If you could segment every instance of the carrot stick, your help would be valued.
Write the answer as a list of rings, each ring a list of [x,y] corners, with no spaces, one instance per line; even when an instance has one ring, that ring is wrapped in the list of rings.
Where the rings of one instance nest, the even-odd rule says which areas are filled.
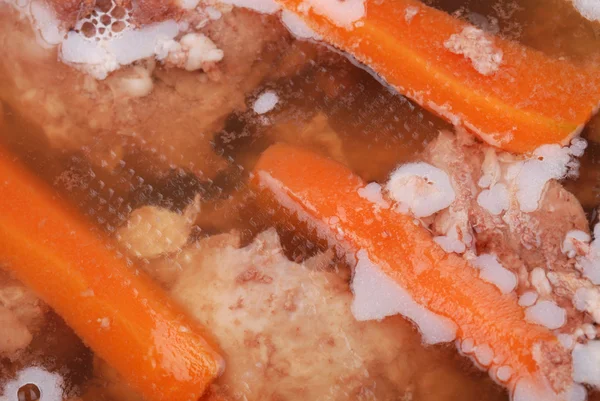
[[[52,191],[22,168],[5,150],[0,149],[0,257],[4,267],[31,288],[63,318],[96,354],[113,366],[130,385],[151,401],[198,400],[223,367],[223,361],[202,334],[202,330],[179,309],[173,305],[166,294],[148,278],[109,251],[108,246],[91,231],[91,227],[78,217],[76,213],[64,206]]]
[[[600,103],[600,75],[598,69],[577,67],[567,61],[552,59],[539,52],[511,41],[489,36],[494,48],[502,51],[502,60],[497,72],[484,76],[474,68],[472,62],[461,54],[454,54],[444,45],[453,34],[459,34],[468,24],[445,13],[427,6],[416,0],[396,0],[392,1],[366,0],[366,14],[353,27],[339,26],[331,20],[307,8],[305,0],[277,0],[281,5],[298,15],[327,42],[350,54],[373,70],[401,93],[454,124],[466,127],[487,142],[506,150],[519,153],[531,151],[543,144],[554,143],[566,144],[590,118]]]
[[[491,367],[508,366],[513,373],[512,379],[537,376],[540,368],[534,357],[534,346],[543,345],[562,353],[555,336],[546,328],[526,322],[523,308],[518,305],[513,294],[503,294],[494,286],[480,279],[475,269],[459,255],[446,253],[434,242],[430,233],[415,223],[413,218],[387,209],[376,209],[370,201],[361,197],[357,191],[366,184],[342,165],[309,152],[285,145],[274,145],[264,152],[254,170],[252,184],[257,189],[258,201],[264,209],[272,211],[276,218],[285,222],[293,219],[303,226],[316,226],[318,235],[327,237],[349,254],[354,256],[359,250],[366,251],[370,260],[411,295],[414,300],[434,313],[452,320],[458,326],[457,335],[459,340],[469,340],[476,346],[490,346],[494,358]],[[571,377],[570,368],[563,372],[559,366],[553,373],[558,377]]]

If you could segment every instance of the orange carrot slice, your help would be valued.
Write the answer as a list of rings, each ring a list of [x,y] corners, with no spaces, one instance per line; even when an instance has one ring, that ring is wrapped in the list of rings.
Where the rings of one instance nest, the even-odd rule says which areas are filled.
[[[350,54],[372,69],[397,90],[426,108],[456,125],[464,126],[492,145],[514,152],[529,152],[543,144],[554,143],[566,144],[592,116],[600,102],[600,70],[575,66],[567,61],[552,59],[539,52],[514,42],[487,35],[494,49],[502,51],[502,60],[497,71],[489,75],[482,75],[464,55],[452,53],[445,45],[452,35],[459,34],[469,25],[445,13],[427,6],[416,0],[396,0],[392,1],[366,0],[366,14],[349,29],[308,8],[305,0],[277,0],[287,9],[297,14],[327,42]]]
[[[90,226],[80,219],[75,212],[66,208],[52,192],[11,158],[5,150],[0,149],[0,256],[4,267],[31,288],[65,320],[93,351],[117,370],[129,384],[151,401],[198,400],[210,383],[223,370],[223,362],[197,325],[169,300],[167,295],[148,278],[109,251],[108,246],[91,231]]]
[[[547,328],[526,322],[523,308],[518,305],[514,295],[501,293],[496,287],[480,279],[476,270],[459,255],[445,253],[433,240],[431,234],[415,222],[413,218],[387,209],[378,209],[372,202],[361,197],[357,191],[366,184],[342,165],[309,152],[285,145],[275,145],[264,152],[254,170],[252,184],[257,189],[258,199],[266,210],[274,211],[275,217],[287,222],[291,218],[309,226],[318,227],[318,235],[334,238],[334,242],[346,252],[355,255],[358,251],[366,252],[370,260],[411,295],[414,300],[434,313],[452,320],[457,326],[457,338],[476,347],[488,346],[494,356],[489,369],[507,366],[512,373],[511,380],[539,377],[540,370],[534,348],[561,350],[555,337]],[[570,367],[554,369],[553,374],[571,379]]]

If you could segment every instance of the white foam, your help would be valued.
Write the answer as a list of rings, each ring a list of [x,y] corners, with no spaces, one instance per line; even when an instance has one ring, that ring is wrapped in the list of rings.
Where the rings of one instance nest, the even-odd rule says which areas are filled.
[[[600,21],[600,1],[596,0],[572,0],[574,6],[582,16],[591,21]]]
[[[428,344],[453,341],[456,336],[457,327],[454,322],[444,317],[435,314],[416,302],[397,282],[390,278],[371,262],[366,252],[362,250],[356,254],[357,261],[351,286],[354,296],[352,307],[352,313],[358,321],[373,320],[379,320],[391,315],[400,314],[414,322],[418,327],[422,335],[423,341]]]
[[[535,291],[529,291],[524,293],[519,297],[518,305],[526,307],[531,306],[537,301],[538,295]]]
[[[391,206],[388,201],[384,199],[381,186],[377,182],[373,182],[368,184],[364,187],[358,189],[358,193],[360,197],[367,200],[375,205],[379,208],[383,209],[387,209]]]
[[[70,32],[62,43],[61,48],[61,57],[64,62],[71,64],[87,72],[99,80],[107,77],[109,73],[123,66],[155,55],[155,51],[163,41],[175,38],[179,32],[179,27],[176,21],[168,20],[162,22],[144,26],[140,29],[127,29],[118,35],[108,39],[99,40],[89,39],[76,32]]]
[[[265,91],[260,94],[253,104],[253,111],[257,114],[261,115],[266,113],[274,109],[278,102],[279,98],[277,94],[273,91]]]
[[[448,174],[444,171],[427,163],[422,162],[405,164],[396,169],[392,174],[386,186],[390,198],[403,205],[407,206],[410,211],[417,217],[426,217],[431,215],[450,206],[455,198],[455,193],[450,181]]]
[[[502,382],[507,382],[510,378],[512,375],[512,369],[508,366],[502,366],[497,369],[496,373],[496,377]]]
[[[342,27],[350,28],[358,21],[364,17],[365,13],[365,7],[364,0],[305,0],[302,6],[306,11],[309,7],[318,14],[325,16],[335,24]]]
[[[576,344],[572,352],[573,364],[573,379],[580,383],[586,383],[600,388],[600,341],[590,341],[586,344]]]
[[[472,26],[466,26],[460,33],[451,35],[449,39],[443,44],[447,49],[453,53],[462,55],[466,58],[470,60],[475,70],[484,75],[491,75],[498,71],[503,59],[503,52],[494,46],[492,40],[488,39],[484,31]]]
[[[194,71],[202,69],[203,65],[210,62],[217,62],[222,60],[224,56],[223,51],[217,48],[213,41],[203,34],[197,33],[188,33],[181,38],[179,42],[183,51],[187,52],[187,57],[183,68],[188,71]]]
[[[30,5],[30,9],[31,15],[39,31],[40,35],[45,42],[50,45],[56,45],[62,42],[65,32],[61,29],[61,25],[50,5],[46,1],[40,0],[33,0]]]
[[[525,314],[526,320],[546,327],[552,330],[562,327],[566,322],[566,311],[562,308],[558,306],[555,302],[546,300],[541,300],[534,305],[526,309]]]
[[[316,32],[309,27],[299,15],[295,13],[288,10],[283,10],[281,13],[281,19],[283,23],[290,32],[296,37],[302,39],[310,39],[319,40],[322,38]]]
[[[498,215],[505,210],[509,209],[509,194],[508,190],[504,184],[500,183],[494,185],[489,189],[484,190],[478,195],[477,199],[477,203],[482,207],[494,215]]]
[[[589,313],[592,317],[596,323],[600,323],[600,292],[597,287],[592,288],[588,288],[582,287],[583,288],[578,288],[574,295],[573,300],[573,304],[577,310],[581,311],[585,311]]]
[[[479,274],[480,278],[493,284],[504,294],[509,293],[514,290],[517,284],[517,279],[514,273],[503,267],[494,254],[480,254],[473,262],[474,266],[480,269],[480,273]]]
[[[449,253],[455,252],[453,253],[464,253],[466,249],[465,244],[461,241],[455,238],[448,236],[437,236],[432,239],[446,252]]]
[[[520,165],[520,169],[516,176],[517,192],[516,196],[520,206],[520,209],[524,212],[532,212],[538,209],[538,205],[548,181],[552,179],[561,179],[576,170],[578,165],[573,161],[573,157],[579,157],[587,145],[584,139],[575,138],[572,142],[572,147],[562,147],[556,144],[546,145],[542,145],[533,152],[533,156]]]
[[[35,384],[40,391],[40,400],[45,401],[63,401],[63,380],[61,376],[55,373],[51,373],[39,367],[29,367],[18,372],[17,376],[14,380],[10,381],[5,385],[3,394],[0,400],[5,401],[19,401],[18,392],[21,387],[28,384]]]

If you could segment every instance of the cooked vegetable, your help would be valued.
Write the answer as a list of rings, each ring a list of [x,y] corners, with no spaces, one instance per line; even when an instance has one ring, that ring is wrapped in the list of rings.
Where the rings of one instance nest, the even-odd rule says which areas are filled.
[[[128,267],[123,258],[118,258],[77,214],[63,205],[54,193],[27,172],[4,150],[0,148],[0,256],[5,268],[31,288],[52,307],[99,356],[115,368],[129,384],[151,401],[197,400],[223,368],[222,360],[203,334],[202,329],[171,303],[165,293],[134,267]]]
[[[534,357],[534,349],[553,350],[555,356],[562,352],[554,335],[548,329],[526,322],[523,309],[512,294],[503,295],[496,287],[478,278],[478,271],[461,257],[453,253],[447,254],[434,241],[431,235],[411,217],[381,206],[361,196],[358,191],[366,184],[342,165],[309,152],[285,145],[274,145],[263,154],[254,171],[253,185],[257,190],[259,202],[284,223],[293,218],[302,225],[315,228],[318,236],[326,238],[351,257],[366,253],[371,262],[403,289],[418,303],[437,315],[450,319],[456,324],[458,341],[471,344],[468,348],[488,351],[490,368],[508,367],[512,373],[511,382],[520,378],[539,378],[540,365],[544,365],[545,354]],[[570,367],[556,366],[552,374],[558,378],[570,378]],[[561,385],[549,378],[556,391],[562,391]]]
[[[565,60],[552,59],[539,52],[514,42],[491,36],[445,13],[426,6],[417,0],[381,1],[367,0],[365,15],[350,26],[340,26],[332,12],[319,14],[300,0],[278,0],[284,7],[297,14],[327,42],[349,53],[368,66],[404,95],[456,125],[464,126],[491,144],[512,152],[529,152],[543,144],[554,143],[566,144],[590,118],[600,103],[600,75],[597,68],[576,66]]]

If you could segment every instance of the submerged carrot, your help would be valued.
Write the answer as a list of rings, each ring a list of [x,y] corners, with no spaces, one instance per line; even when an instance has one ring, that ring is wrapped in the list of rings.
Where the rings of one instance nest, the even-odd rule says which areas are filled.
[[[63,205],[52,192],[10,157],[6,150],[0,149],[0,258],[4,267],[32,289],[64,319],[94,352],[116,369],[129,384],[151,401],[197,401],[224,366],[222,360],[202,334],[202,330],[171,302],[166,294],[149,279],[133,267],[128,267],[123,259],[118,259],[77,214]]]
[[[391,1],[365,0],[366,14],[350,27],[337,25],[334,21],[306,6],[312,1],[296,0],[277,0],[287,9],[296,13],[327,42],[350,54],[373,70],[401,93],[456,125],[464,126],[491,144],[512,152],[529,152],[543,144],[568,142],[590,118],[600,103],[600,70],[575,66],[567,61],[550,58],[539,52],[511,41],[486,35],[493,50],[502,52],[498,70],[486,76],[476,70],[471,60],[448,49],[446,43],[454,34],[459,34],[470,25],[443,12],[427,6],[416,0],[397,0]],[[470,51],[483,57],[485,51],[467,40],[466,46],[475,45]]]
[[[377,209],[372,202],[361,197],[357,191],[366,184],[342,165],[309,152],[285,145],[274,145],[263,154],[255,168],[252,182],[257,191],[259,202],[273,210],[277,218],[286,221],[293,217],[300,225],[317,226],[318,235],[328,237],[346,252],[352,255],[365,251],[371,261],[411,295],[414,300],[434,313],[452,320],[457,326],[457,339],[471,343],[472,348],[488,346],[492,353],[491,368],[509,367],[512,374],[511,381],[521,378],[538,378],[543,357],[534,357],[534,348],[560,350],[555,335],[543,327],[525,321],[524,311],[512,294],[503,294],[494,286],[480,279],[476,270],[460,256],[446,253],[434,242],[430,233],[415,223],[413,218],[387,209]],[[556,377],[571,377],[570,368],[556,367],[553,373]]]

